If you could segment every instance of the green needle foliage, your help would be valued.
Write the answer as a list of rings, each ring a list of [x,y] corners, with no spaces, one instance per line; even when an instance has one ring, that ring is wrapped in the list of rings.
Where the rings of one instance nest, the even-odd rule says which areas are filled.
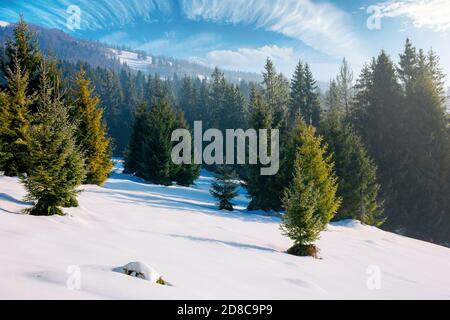
[[[74,199],[78,192],[77,188],[82,182],[85,176],[84,161],[76,143],[74,135],[76,128],[69,118],[68,110],[64,103],[52,94],[54,89],[48,78],[45,65],[43,65],[41,71],[40,85],[37,103],[37,112],[30,130],[29,157],[31,165],[28,174],[21,177],[28,193],[26,199],[33,202],[34,206],[26,211],[30,214],[42,216],[62,215],[61,206],[65,206],[70,199]]]
[[[218,167],[218,172],[216,176],[210,192],[214,198],[218,201],[219,210],[234,211],[233,205],[231,201],[239,195],[236,191],[238,185],[233,181],[237,178],[235,174],[230,167],[224,165]]]
[[[286,190],[283,202],[286,212],[283,218],[282,231],[294,241],[294,245],[288,252],[295,255],[311,255],[316,256],[316,251],[313,243],[319,238],[320,232],[324,230],[339,208],[341,201],[336,195],[338,184],[333,171],[333,164],[330,157],[326,155],[326,147],[321,145],[321,139],[315,136],[315,129],[306,125],[303,121],[300,121],[300,145],[297,150],[297,157],[294,167],[294,177],[290,187]]]
[[[86,167],[87,173],[84,183],[91,184],[102,185],[108,177],[113,166],[111,159],[111,148],[110,146],[111,140],[107,135],[107,129],[102,119],[103,109],[99,108],[100,99],[93,94],[94,89],[91,85],[90,81],[86,79],[85,73],[82,68],[77,75],[75,82],[74,98],[74,106],[73,110],[74,116],[77,122],[76,138],[86,159]]]

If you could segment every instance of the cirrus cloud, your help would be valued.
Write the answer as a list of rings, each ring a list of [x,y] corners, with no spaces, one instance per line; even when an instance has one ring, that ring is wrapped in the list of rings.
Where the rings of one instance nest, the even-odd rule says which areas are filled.
[[[450,30],[450,1],[446,0],[390,0],[388,1],[381,2],[374,5],[379,9],[378,16],[381,18],[385,17],[396,18],[403,17],[411,20],[414,27],[419,28],[427,28],[438,32]]]

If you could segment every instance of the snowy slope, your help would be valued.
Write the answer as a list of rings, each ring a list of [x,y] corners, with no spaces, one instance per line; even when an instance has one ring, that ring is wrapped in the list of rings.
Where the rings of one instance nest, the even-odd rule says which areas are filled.
[[[144,73],[149,71],[149,67],[151,66],[153,62],[153,57],[149,56],[145,59],[141,59],[139,58],[137,53],[132,52],[123,50],[120,51],[115,49],[110,49],[111,52],[113,56],[114,56],[118,59],[121,64],[125,64],[129,66],[132,70],[140,71],[144,72]]]
[[[279,218],[251,214],[241,211],[232,214],[216,211],[208,191],[212,178],[206,171],[202,175],[193,188],[155,186],[143,183],[132,177],[116,173],[107,182],[104,187],[84,186],[79,208],[68,209],[66,217],[35,217],[18,214],[27,204],[20,199],[26,194],[16,178],[0,177],[0,299],[22,298],[27,299],[244,299],[342,299],[347,298],[362,299],[401,298],[450,299],[450,249],[396,235],[350,221],[329,226],[318,243],[321,250],[321,260],[290,256],[283,252],[291,245],[291,241],[279,233]],[[142,261],[156,270],[171,286],[163,286],[115,272],[116,268],[133,261]],[[80,266],[81,286],[77,291],[67,284],[77,267],[72,266]],[[372,279],[368,271],[380,270],[379,289],[366,283]],[[245,208],[246,198],[242,195],[237,201],[241,209]]]

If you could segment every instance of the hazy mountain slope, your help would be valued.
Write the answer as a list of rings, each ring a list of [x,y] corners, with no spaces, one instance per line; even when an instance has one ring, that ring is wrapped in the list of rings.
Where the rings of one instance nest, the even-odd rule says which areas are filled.
[[[99,42],[75,38],[58,29],[49,29],[37,26],[31,26],[36,34],[40,46],[43,52],[53,54],[61,60],[72,62],[84,61],[90,64],[94,67],[111,68],[117,69],[126,64],[131,69],[135,71],[141,71],[147,74],[158,74],[163,78],[168,78],[176,74],[181,77],[187,75],[203,78],[209,77],[214,70],[209,67],[184,60],[161,56],[148,54],[146,58],[138,57],[138,51],[134,51],[130,49],[118,49]],[[225,70],[224,72],[229,81],[238,82],[242,80],[249,81],[261,81],[261,75],[252,73]],[[11,37],[13,25],[0,26],[0,44],[4,44],[7,38]]]

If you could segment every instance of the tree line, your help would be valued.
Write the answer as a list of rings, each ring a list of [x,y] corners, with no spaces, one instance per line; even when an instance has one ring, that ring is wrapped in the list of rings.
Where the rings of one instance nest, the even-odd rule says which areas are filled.
[[[278,129],[280,133],[280,170],[275,176],[261,176],[260,165],[206,166],[218,174],[212,190],[221,209],[232,210],[237,178],[242,181],[250,197],[249,210],[284,212],[282,230],[296,242],[291,253],[316,255],[314,241],[330,220],[355,219],[414,237],[441,243],[449,242],[450,131],[445,95],[444,76],[439,66],[439,59],[435,53],[416,49],[408,39],[397,66],[385,51],[365,65],[355,82],[349,61],[344,60],[336,78],[330,81],[329,89],[324,95],[320,93],[308,63],[299,61],[290,80],[280,73],[271,60],[267,59],[261,83],[231,83],[217,67],[209,79],[187,76],[168,79],[120,70],[94,68],[84,63],[66,63],[41,55],[25,23],[21,20],[14,32],[14,39],[8,42],[2,61],[7,84],[0,94],[0,169],[8,175],[21,175],[38,212],[58,213],[61,206],[76,205],[77,186],[82,182],[100,184],[105,181],[111,166],[112,144],[117,155],[124,154],[126,172],[155,183],[191,185],[199,175],[199,165],[177,165],[171,162],[171,132],[178,128],[192,129],[194,121],[203,121],[204,128],[231,129]]]
[[[0,171],[9,176],[19,176],[27,190],[27,200],[32,201],[33,207],[27,210],[31,215],[47,215],[62,214],[61,207],[70,207],[79,205],[76,198],[80,183],[101,185],[107,178],[112,167],[111,156],[110,139],[107,135],[99,99],[93,93],[90,81],[86,79],[84,71],[80,69],[70,86],[64,89],[61,73],[56,60],[44,57],[39,50],[33,34],[23,19],[14,28],[13,39],[8,40],[1,66],[6,76],[6,87],[0,91]]]

